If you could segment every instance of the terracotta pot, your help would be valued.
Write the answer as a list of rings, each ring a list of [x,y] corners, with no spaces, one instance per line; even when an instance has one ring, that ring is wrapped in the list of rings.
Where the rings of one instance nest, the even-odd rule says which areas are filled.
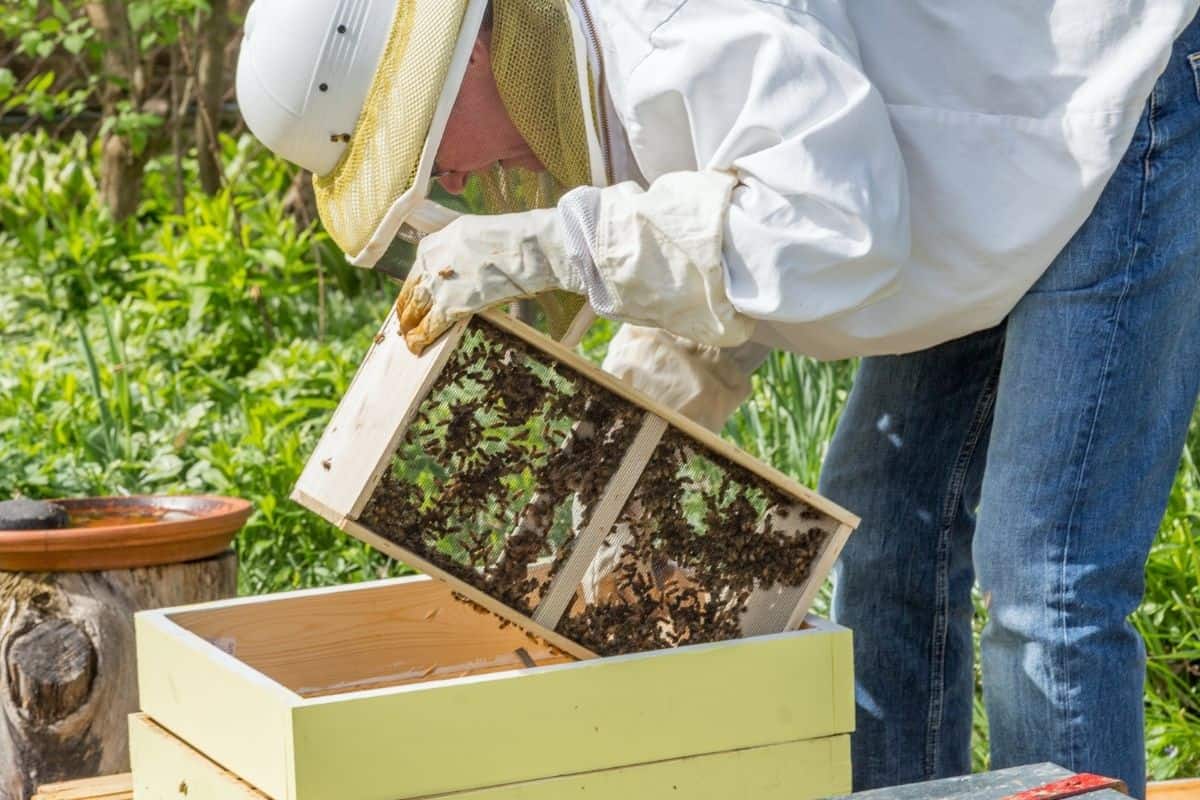
[[[197,496],[142,496],[69,499],[52,501],[64,508],[71,517],[71,526],[57,529],[0,531],[0,571],[98,571],[185,562],[208,557],[224,551],[252,512],[252,505],[244,499],[201,495]]]

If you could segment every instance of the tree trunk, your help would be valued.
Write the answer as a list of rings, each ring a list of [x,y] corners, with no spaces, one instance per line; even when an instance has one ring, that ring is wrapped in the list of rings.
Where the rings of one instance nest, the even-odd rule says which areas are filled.
[[[133,615],[135,611],[229,597],[236,593],[236,556],[231,551],[200,561],[154,567],[89,573],[0,573],[0,800],[24,800],[42,783],[128,771],[127,715],[138,709]]]
[[[104,117],[113,118],[118,114],[120,101],[125,98],[134,109],[141,108],[145,87],[145,78],[140,59],[139,49],[122,0],[89,0],[85,5],[85,10],[99,41],[103,44],[101,98]],[[144,167],[148,156],[148,147],[136,154],[128,138],[109,132],[104,137],[102,144],[101,175],[101,197],[116,219],[121,220],[135,213],[139,201]]]
[[[116,220],[122,220],[132,216],[136,211],[140,200],[143,175],[147,154],[135,155],[127,138],[110,133],[105,135],[102,142],[101,171],[101,198]]]
[[[228,29],[228,0],[210,0],[209,9],[198,27],[199,52],[196,81],[198,107],[195,122],[195,138],[200,181],[203,189],[209,195],[214,195],[220,190],[222,182],[222,169],[218,137],[225,85],[224,74],[224,52],[229,38]]]

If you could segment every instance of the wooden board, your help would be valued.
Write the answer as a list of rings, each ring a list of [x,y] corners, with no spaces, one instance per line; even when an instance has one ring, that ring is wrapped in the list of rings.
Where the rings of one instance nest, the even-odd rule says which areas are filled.
[[[123,774],[73,781],[42,786],[32,800],[133,800],[133,774]],[[743,787],[752,788],[755,780],[760,780],[769,773],[758,761],[759,754],[784,749],[799,749],[785,745],[776,745],[758,750],[742,751],[735,768],[751,769],[748,775],[738,776],[738,783],[722,795],[712,795],[722,799],[738,795]],[[1147,800],[1200,800],[1200,779],[1180,779],[1150,783],[1147,788]],[[691,790],[688,796],[702,798],[712,784],[706,771],[696,769],[705,757],[695,757],[674,762],[688,767],[683,774],[685,788]],[[231,775],[157,726],[145,715],[136,715],[139,722],[170,738],[171,747],[186,754],[187,761],[225,776]],[[825,741],[838,748],[831,763],[835,766],[833,778],[840,786],[827,790],[831,793],[846,791],[848,778],[839,776],[849,771],[849,752],[844,752],[844,769],[838,772],[839,758],[848,743],[847,737],[831,737]],[[801,771],[811,780],[821,764],[803,756],[812,754],[814,748],[805,748],[806,753],[788,752],[784,766]],[[793,788],[785,775],[765,787],[757,787],[754,797],[770,797],[763,792],[782,788],[792,792]],[[592,773],[600,777],[628,775],[636,768],[624,768],[603,773]],[[578,782],[568,783],[565,777],[560,785],[568,791],[586,791]],[[652,797],[670,796],[664,782]],[[143,783],[143,790],[151,800],[157,800],[151,788]],[[611,796],[629,797],[630,793],[625,786]],[[533,800],[528,795],[514,794],[511,800]],[[475,800],[479,793],[461,795],[460,800]],[[501,787],[500,791],[519,791],[522,786]],[[543,783],[553,785],[550,781],[526,784],[530,789]],[[680,783],[672,782],[671,791],[679,791]],[[193,800],[208,800],[193,793]],[[816,791],[815,785],[810,784],[805,788]],[[722,771],[721,775],[728,776],[731,771]],[[546,800],[558,800],[558,794]],[[258,793],[255,798],[266,798]],[[505,797],[500,793],[497,800]],[[222,794],[213,797],[226,797]]]
[[[339,660],[339,651],[372,653],[381,666],[386,647],[349,645],[336,620],[340,615],[350,627],[368,605],[382,618],[404,620],[398,608],[421,607],[416,598],[431,596],[430,578],[417,577],[259,598],[244,598],[192,608],[148,612],[138,617],[139,661],[143,710],[174,734],[278,800],[355,800],[416,797],[846,734],[854,727],[850,632],[816,619],[803,631],[641,654],[305,697],[226,651],[252,656],[281,677],[292,668],[312,681],[316,662]],[[329,666],[329,675],[346,676],[346,665]],[[332,604],[329,612],[314,613],[318,602]]]
[[[548,777],[541,780],[442,795],[453,800],[560,800],[567,797],[621,798],[625,800],[660,800],[665,797],[724,800],[741,796],[761,800],[807,800],[846,790],[850,781],[848,735],[649,763],[574,775]],[[139,800],[267,800],[268,796],[258,792],[144,716],[133,716],[130,723],[135,762],[135,786]]]
[[[133,796],[132,775],[127,773],[41,785],[31,800],[132,800]]]
[[[394,306],[336,410],[334,416],[297,481],[291,498],[340,527],[346,518],[356,516],[369,497],[408,423],[454,350],[466,326],[460,323],[419,356],[412,355],[399,334]]]
[[[1148,784],[1147,800],[1200,800],[1200,779],[1182,779]]]
[[[834,675],[836,642],[804,642],[807,632],[549,667],[509,680],[496,675],[450,681],[425,691],[412,687],[307,703],[293,711],[298,800],[339,797],[339,791],[363,797],[410,797],[534,779],[553,773],[590,771],[631,764],[824,736],[853,728],[850,674]],[[421,719],[419,727],[396,722]]]
[[[268,796],[261,793],[234,774],[224,769],[159,726],[144,715],[136,714],[129,717],[129,731],[134,795],[140,800],[269,800]]]
[[[359,519],[407,430],[469,329],[471,323],[461,323],[420,356],[413,356],[398,333],[394,309],[380,332],[296,485],[293,498],[358,538],[393,557],[453,585],[457,591],[579,658],[593,657],[592,648],[607,653],[622,651],[601,635],[579,643],[554,631],[571,602],[596,549],[609,535],[614,521],[657,448],[660,438],[652,438],[649,453],[640,452],[641,438],[631,446],[619,475],[610,480],[588,529],[575,538],[575,551],[537,606],[525,613],[476,590],[454,568],[437,568],[438,558],[410,542],[396,545],[396,536],[377,529],[380,521]],[[857,517],[741,451],[703,427],[646,396],[533,329],[495,310],[481,315],[487,324],[550,357],[586,382],[644,410],[657,429],[670,426],[695,442],[697,457],[725,459],[824,515],[810,524],[827,532],[826,540],[806,580],[802,584],[754,589],[741,630],[744,636],[794,629],[804,618],[850,532],[858,523]],[[645,642],[625,650],[652,648]],[[683,641],[693,637],[690,631],[679,636]],[[714,585],[711,592],[726,591]]]
[[[403,594],[397,594],[394,585],[357,584],[335,595],[337,602],[329,602],[329,595],[279,596],[283,602],[241,603],[212,609],[180,612],[172,616],[173,621],[206,639],[244,663],[301,696],[310,696],[523,668],[528,660],[543,666],[572,660],[543,642],[532,640],[514,626],[499,628],[494,618],[452,598],[452,591],[443,581],[408,579]]]
[[[135,618],[140,709],[169,724],[174,733],[190,742],[202,743],[207,755],[222,763],[237,764],[240,775],[274,796],[287,797],[291,768],[291,707],[300,697],[244,664],[215,645],[170,620],[163,612],[144,612]]]

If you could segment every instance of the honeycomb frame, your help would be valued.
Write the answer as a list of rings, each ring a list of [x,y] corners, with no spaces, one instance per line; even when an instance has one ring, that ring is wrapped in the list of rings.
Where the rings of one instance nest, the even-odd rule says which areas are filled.
[[[539,332],[494,310],[459,324],[418,357],[407,351],[392,310],[296,484],[293,499],[375,548],[453,586],[462,597],[579,659],[793,630],[798,627],[857,521],[857,517],[615,378]],[[479,502],[478,514],[461,499]]]

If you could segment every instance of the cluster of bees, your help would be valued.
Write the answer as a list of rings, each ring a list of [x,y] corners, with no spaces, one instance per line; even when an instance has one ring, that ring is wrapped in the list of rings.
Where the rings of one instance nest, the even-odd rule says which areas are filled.
[[[421,406],[359,520],[369,528],[529,617],[570,552],[574,533],[583,529],[637,432],[645,412],[486,321],[476,319]],[[603,591],[586,602],[580,596],[555,630],[602,656],[738,637],[747,602],[757,587],[803,585],[827,538],[827,532],[811,522],[822,516],[748,470],[706,449],[674,428],[669,428],[634,488],[606,544],[618,554],[602,581]],[[549,569],[529,570],[538,561],[549,562]]]

